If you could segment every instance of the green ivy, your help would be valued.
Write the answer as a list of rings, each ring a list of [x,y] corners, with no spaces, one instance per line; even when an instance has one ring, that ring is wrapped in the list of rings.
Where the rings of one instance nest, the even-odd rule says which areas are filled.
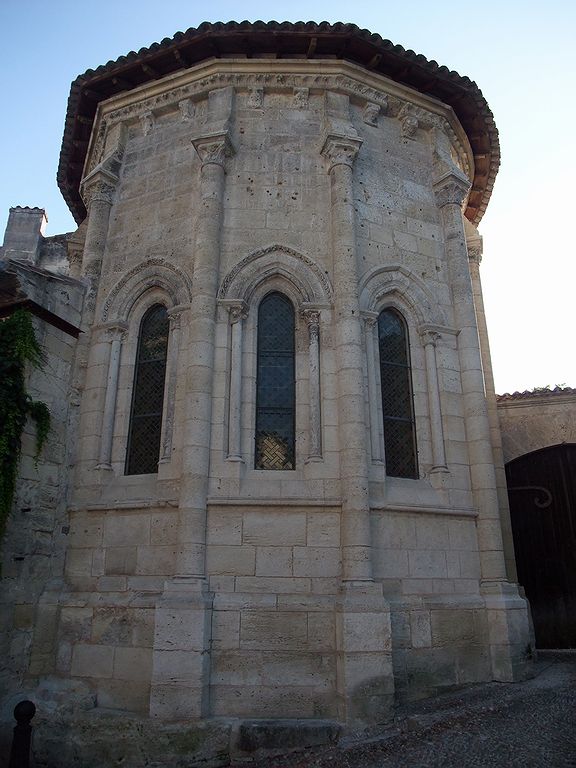
[[[3,534],[7,518],[11,509],[16,483],[21,447],[21,436],[28,417],[35,421],[36,431],[35,462],[45,442],[50,428],[50,413],[45,403],[32,400],[26,389],[26,364],[41,369],[45,361],[43,353],[36,338],[30,313],[24,310],[17,310],[8,318],[0,322],[0,539]]]

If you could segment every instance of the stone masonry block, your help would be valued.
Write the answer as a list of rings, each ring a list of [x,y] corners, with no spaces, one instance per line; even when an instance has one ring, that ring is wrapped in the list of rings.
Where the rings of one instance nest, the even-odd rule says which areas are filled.
[[[145,513],[139,514],[115,513],[106,516],[104,524],[104,544],[111,546],[132,546],[149,544],[150,540],[150,515]]]
[[[317,547],[338,547],[340,543],[340,515],[335,512],[309,512],[307,516],[307,542],[308,546]]]
[[[205,615],[203,610],[191,610],[184,608],[170,608],[158,607],[156,611],[155,634],[154,648],[158,650],[165,650],[204,651],[206,642]]]
[[[241,615],[240,638],[240,644],[243,649],[265,650],[284,649],[304,649],[307,644],[307,614],[292,612],[268,612],[246,611]]]
[[[105,550],[105,562],[104,571],[106,575],[121,575],[134,574],[136,567],[136,557],[137,551],[136,547],[110,547]]]
[[[334,577],[340,574],[341,565],[339,548],[317,547],[294,547],[294,575],[302,577]]]
[[[102,679],[97,682],[97,699],[99,707],[125,711],[143,715],[147,715],[149,709],[150,687],[149,683],[140,681],[132,680]]]
[[[451,647],[457,645],[475,642],[476,635],[475,630],[474,615],[474,611],[458,610],[432,610],[430,614],[432,637],[432,644],[435,646]]]
[[[279,512],[266,511],[245,512],[244,516],[243,531],[243,540],[245,544],[280,546],[300,545],[304,546],[306,542],[306,512],[292,512],[287,510]]]
[[[253,575],[255,572],[256,556],[256,549],[252,546],[230,546],[210,545],[207,550],[207,570],[210,574],[237,575]]]
[[[117,647],[114,652],[114,656],[113,677],[119,680],[149,682],[151,677],[152,667],[152,648]]]
[[[240,611],[224,611],[214,610],[212,617],[212,645],[213,649],[234,649],[239,647],[240,637]]]
[[[113,675],[114,649],[108,646],[100,645],[76,644],[73,649],[71,674],[75,677],[111,678]]]
[[[430,612],[423,610],[421,611],[410,611],[410,618],[411,642],[413,648],[424,648],[431,647],[432,643],[432,638],[430,616]]]
[[[288,576],[292,576],[293,570],[292,547],[256,547],[256,576],[271,576],[275,577]]]

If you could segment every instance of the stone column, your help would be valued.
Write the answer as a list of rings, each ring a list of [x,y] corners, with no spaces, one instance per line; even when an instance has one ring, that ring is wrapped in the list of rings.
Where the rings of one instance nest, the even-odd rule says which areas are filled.
[[[95,170],[82,183],[82,195],[88,211],[85,227],[84,253],[81,267],[83,276],[88,280],[82,315],[82,333],[79,338],[76,348],[73,378],[73,385],[79,392],[83,391],[87,381],[94,386],[91,376],[94,366],[108,363],[100,357],[107,344],[93,344],[93,328],[100,275],[105,252],[111,212],[118,178],[107,170]],[[83,428],[83,416],[86,408],[91,409],[95,406],[83,403],[81,408],[78,449],[77,473],[85,469],[93,470],[101,461],[100,453],[102,445],[99,435],[92,435],[93,429],[87,437]],[[102,382],[100,407],[104,408],[105,384]],[[82,485],[87,480],[78,473],[76,482]]]
[[[518,582],[512,532],[500,426],[497,410],[497,405],[490,350],[480,273],[480,265],[482,257],[482,238],[478,235],[467,239],[469,263],[476,313],[484,377],[491,440],[493,452],[501,520],[506,569],[508,580],[514,583]]]
[[[182,307],[175,307],[167,311],[170,329],[167,359],[167,370],[164,413],[162,431],[160,464],[170,463],[172,452],[172,445],[174,426],[175,403],[180,342],[180,332]]]
[[[106,332],[109,343],[109,349],[108,370],[105,399],[102,423],[100,451],[98,469],[111,470],[111,459],[117,396],[122,344],[126,333],[126,325],[122,323],[107,327]]]
[[[378,405],[381,395],[376,372],[378,355],[374,337],[378,319],[378,314],[374,312],[363,312],[365,331],[368,386],[371,447],[371,456],[373,463],[383,464],[383,442],[381,438],[380,423],[380,417]]]
[[[319,346],[320,314],[318,310],[304,309],[303,314],[308,330],[309,346],[309,449],[308,462],[321,461],[322,456],[321,398],[320,393],[320,350]]]
[[[447,472],[445,448],[437,367],[436,347],[440,334],[432,330],[426,329],[420,329],[422,341],[425,348],[426,370],[428,390],[428,396],[433,462],[431,472]]]
[[[370,538],[368,471],[365,446],[366,434],[362,353],[362,330],[359,304],[352,166],[361,145],[361,139],[330,135],[326,139],[322,152],[328,162],[331,190],[331,227],[335,302],[334,306],[336,354],[338,370],[338,388],[342,498],[342,552],[344,581],[372,581]]]
[[[218,286],[225,172],[225,160],[233,151],[226,131],[198,137],[192,141],[201,161],[200,182],[201,205],[196,224],[192,301],[190,311],[186,405],[186,422],[184,426],[183,465],[179,514],[178,548],[176,576],[165,583],[163,594],[156,606],[150,715],[164,719],[203,718],[208,714],[208,702],[212,596],[208,591],[205,568],[207,496],[209,468],[217,290]]]
[[[116,186],[118,179],[106,172],[100,171],[96,176],[92,176],[84,180],[82,187],[83,196],[88,210],[88,221],[86,231],[82,268],[83,274],[89,278],[90,282],[85,308],[89,312],[91,321],[95,309],[97,289],[104,255],[109,225],[110,214]]]
[[[433,183],[441,213],[447,261],[454,305],[455,325],[459,332],[458,348],[463,394],[465,424],[469,453],[472,491],[478,513],[477,526],[481,571],[481,590],[486,602],[493,677],[497,680],[514,680],[525,674],[527,665],[526,649],[530,642],[528,616],[525,600],[520,597],[515,586],[507,583],[500,519],[499,505],[478,333],[463,222],[462,205],[470,185],[469,181],[457,170],[445,172]]]
[[[372,578],[370,517],[366,437],[362,327],[358,295],[358,276],[352,165],[362,143],[358,136],[328,133],[322,149],[330,175],[331,217],[331,239],[333,263],[336,362],[338,371],[338,397],[340,448],[342,587],[337,607],[338,682],[340,717],[353,725],[381,720],[389,714],[393,701],[394,682],[391,661],[390,608],[382,595],[382,588]],[[338,104],[344,97],[329,93],[328,109],[348,108],[348,104]],[[370,707],[363,708],[358,701],[358,690],[370,691]]]
[[[239,462],[243,461],[241,445],[241,420],[242,398],[242,345],[243,323],[247,315],[247,309],[246,304],[242,301],[228,307],[231,326],[230,388],[228,448],[227,460]]]

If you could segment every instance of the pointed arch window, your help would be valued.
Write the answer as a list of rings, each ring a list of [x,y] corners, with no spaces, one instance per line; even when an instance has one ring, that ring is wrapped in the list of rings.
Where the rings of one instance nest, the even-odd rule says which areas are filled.
[[[417,456],[408,335],[404,319],[395,309],[384,309],[378,317],[378,332],[381,388],[386,468],[387,475],[406,478],[418,478]]]
[[[136,359],[125,471],[126,475],[157,473],[160,453],[161,433],[169,327],[167,310],[163,305],[157,304],[148,309],[141,321]]]
[[[279,292],[269,293],[261,302],[258,312],[256,405],[255,454],[255,468],[267,470],[293,470],[295,466],[295,319],[293,305],[287,297]]]

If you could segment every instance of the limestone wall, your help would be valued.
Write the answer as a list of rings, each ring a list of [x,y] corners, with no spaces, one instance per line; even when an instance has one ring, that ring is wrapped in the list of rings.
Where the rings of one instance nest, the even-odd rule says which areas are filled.
[[[44,609],[50,616],[50,646],[37,672],[87,687],[99,706],[174,720],[204,717],[317,717],[364,723],[388,717],[394,697],[415,697],[457,684],[511,676],[510,647],[525,649],[522,621],[511,633],[505,608],[525,616],[525,604],[513,595],[505,606],[500,593],[491,596],[492,628],[480,580],[488,575],[497,587],[504,569],[491,454],[461,209],[471,160],[468,143],[451,111],[440,103],[342,63],[326,62],[321,79],[309,63],[266,62],[264,75],[243,61],[223,64],[216,80],[204,77],[203,65],[173,79],[115,97],[100,105],[83,183],[88,209],[84,250],[75,263],[89,287],[73,375],[80,397],[79,420],[67,434],[75,443],[70,478],[64,583],[43,593]],[[295,309],[296,455],[294,471],[254,470],[258,302],[273,289],[285,293]],[[418,454],[418,478],[393,478],[386,475],[375,317],[388,306],[403,314],[408,333]],[[125,463],[140,321],[156,302],[167,307],[170,323],[160,461],[157,474],[125,475]],[[451,180],[445,201],[438,191],[438,179]]]
[[[500,422],[505,463],[520,456],[538,449],[563,443],[576,443],[576,392],[570,388],[548,391],[498,396],[498,414]]]
[[[32,679],[53,671],[56,655],[57,608],[43,603],[43,598],[47,591],[62,583],[69,529],[66,507],[68,469],[73,432],[70,428],[72,413],[77,402],[72,395],[72,369],[76,344],[75,336],[46,321],[34,318],[37,339],[47,359],[42,370],[33,370],[28,381],[28,390],[32,398],[47,403],[51,418],[51,429],[39,459],[35,463],[35,432],[32,424],[28,422],[23,435],[19,478],[12,512],[8,520],[2,547],[2,579],[0,586],[2,629],[0,633],[0,646],[2,658],[0,684],[3,696],[26,690]],[[58,311],[58,316],[69,323],[71,329],[77,327],[82,307],[83,287],[73,280],[49,275],[20,264],[13,264],[11,268],[17,276],[21,291],[47,309]]]

